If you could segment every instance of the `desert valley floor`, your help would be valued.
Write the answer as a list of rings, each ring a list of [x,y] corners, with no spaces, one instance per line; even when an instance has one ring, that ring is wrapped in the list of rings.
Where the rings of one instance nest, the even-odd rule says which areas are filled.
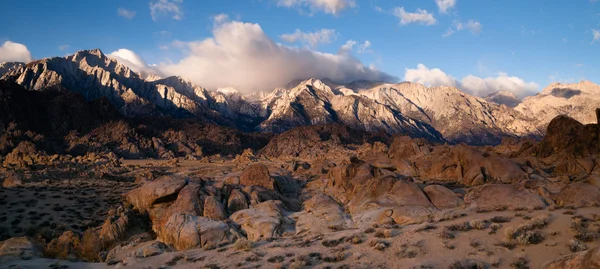
[[[20,146],[4,158],[4,164],[13,164],[11,169],[3,168],[0,219],[0,268],[434,268],[597,268],[600,263],[600,168],[594,146],[598,125],[583,125],[562,115],[553,120],[543,140],[506,139],[496,147],[439,144],[403,136],[394,137],[389,144],[377,141],[361,144],[343,144],[335,131],[324,136],[304,130],[301,149],[294,149],[289,140],[279,139],[257,152],[247,150],[235,156],[208,156],[198,160],[123,160],[109,154],[90,154],[69,159],[62,156],[44,156]]]

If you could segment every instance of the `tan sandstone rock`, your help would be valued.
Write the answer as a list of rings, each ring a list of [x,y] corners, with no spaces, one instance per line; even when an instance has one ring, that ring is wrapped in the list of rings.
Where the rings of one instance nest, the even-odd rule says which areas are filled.
[[[512,210],[519,209],[533,209],[546,207],[546,203],[542,197],[536,194],[532,194],[525,189],[519,189],[511,185],[501,184],[489,184],[482,186],[476,187],[470,190],[465,196],[464,201],[472,209],[484,211],[503,210],[508,209]]]
[[[204,204],[204,211],[203,216],[212,220],[225,220],[227,217],[224,209],[223,206],[215,196],[209,196],[205,199]]]
[[[435,206],[436,208],[440,209],[455,208],[459,206],[463,203],[462,199],[455,193],[451,190],[443,186],[439,185],[427,185],[423,190],[429,199]]]
[[[140,187],[130,191],[124,195],[127,201],[134,206],[135,209],[142,213],[147,212],[151,206],[161,199],[172,196],[176,196],[181,189],[186,185],[186,180],[180,178],[165,176],[151,182],[149,182]]]
[[[232,222],[240,226],[242,230],[246,233],[248,239],[252,241],[258,241],[276,237],[282,232],[283,217],[282,202],[271,200],[259,204],[251,208],[235,212],[230,218]]]
[[[240,177],[240,184],[247,186],[257,186],[265,188],[271,190],[276,191],[278,190],[276,182],[270,175],[268,169],[265,165],[261,164],[254,164],[245,170]]]

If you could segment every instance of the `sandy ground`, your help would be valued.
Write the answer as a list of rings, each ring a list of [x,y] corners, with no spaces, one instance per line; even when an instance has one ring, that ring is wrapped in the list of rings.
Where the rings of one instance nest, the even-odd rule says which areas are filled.
[[[69,268],[264,268],[448,268],[458,261],[480,261],[488,266],[482,268],[540,268],[545,262],[570,253],[568,241],[574,238],[575,232],[570,228],[573,217],[581,217],[589,219],[588,230],[597,232],[600,224],[593,220],[600,211],[598,208],[586,208],[577,210],[563,209],[514,212],[510,211],[480,213],[466,212],[467,215],[450,221],[406,226],[395,228],[376,228],[372,231],[366,230],[346,230],[323,235],[314,235],[302,237],[292,236],[277,239],[270,242],[255,243],[250,249],[237,249],[234,244],[212,250],[199,249],[179,252],[171,252],[143,259],[130,258],[127,264],[120,263],[115,265],[72,263],[65,261],[38,259],[26,261],[16,261],[0,266],[0,268],[47,268],[52,264],[65,265]],[[549,224],[541,230],[546,238],[538,244],[517,245],[512,249],[502,246],[502,242],[507,242],[505,231],[509,228],[515,228],[536,218],[550,215]],[[490,222],[485,222],[481,230],[477,229],[449,232],[455,238],[440,238],[447,227],[473,220],[487,220],[500,216],[511,220],[502,224],[495,234],[491,234]],[[517,267],[514,263],[521,258],[527,261],[528,267]],[[378,242],[388,246],[380,250],[375,249],[372,242]],[[592,242],[583,243],[589,248],[600,244],[597,239]]]
[[[0,189],[0,235],[5,238],[23,236],[43,228],[59,231],[69,229],[78,232],[82,232],[89,227],[94,227],[101,224],[104,220],[108,209],[121,203],[120,194],[134,187],[134,183],[128,182],[111,181],[104,179],[79,179],[77,180],[49,180],[45,182],[30,183],[23,187],[4,189]]]

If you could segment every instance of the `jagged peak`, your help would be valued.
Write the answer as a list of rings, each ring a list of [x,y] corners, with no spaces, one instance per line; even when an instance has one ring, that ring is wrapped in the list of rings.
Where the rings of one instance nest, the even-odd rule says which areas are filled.
[[[107,56],[98,48],[94,49],[86,50],[80,50],[75,53],[74,56],[84,57],[89,56],[95,56],[99,58],[104,58]]]

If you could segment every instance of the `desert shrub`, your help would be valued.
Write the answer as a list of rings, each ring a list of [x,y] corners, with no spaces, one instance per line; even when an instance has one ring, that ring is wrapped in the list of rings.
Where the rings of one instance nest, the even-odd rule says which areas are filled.
[[[449,266],[448,269],[484,269],[487,267],[485,263],[480,261],[472,260],[458,260],[460,261],[456,261]]]
[[[271,263],[280,263],[284,261],[286,259],[282,256],[276,255],[278,256],[274,256],[267,259],[268,262]]]
[[[578,252],[582,251],[587,250],[587,246],[580,241],[578,240],[571,239],[568,246],[570,251],[573,252]]]
[[[470,231],[472,228],[473,227],[469,224],[471,223],[467,221],[467,222],[458,223],[450,225],[445,227],[448,231]]]
[[[516,243],[510,242],[506,242],[502,241],[504,242],[500,242],[493,245],[503,247],[509,250],[512,250],[516,248]]]
[[[323,258],[324,263],[325,262],[332,263],[340,262],[344,260],[346,255],[345,254],[344,252],[338,252],[331,256],[327,256]]]
[[[489,234],[496,234],[499,229],[501,228],[501,224],[497,223],[492,223],[489,227],[490,229]]]
[[[369,246],[376,250],[381,251],[382,251],[389,247],[389,243],[385,241],[381,240],[373,240],[369,242]]]
[[[529,261],[526,257],[522,256],[520,257],[518,257],[510,263],[510,267],[516,269],[529,269]]]
[[[512,219],[512,218],[505,216],[495,216],[489,219],[489,221],[493,223],[507,223],[511,221]]]
[[[486,225],[484,221],[478,219],[474,219],[474,220],[469,221],[469,226],[473,228],[474,229],[481,230],[486,228]]]
[[[406,258],[410,258],[411,259],[417,257],[420,253],[424,253],[420,245],[410,245],[403,244],[400,248],[399,252],[395,254],[400,258],[402,259]]]
[[[545,227],[549,224],[550,216],[548,215],[541,215],[537,217],[530,220],[525,223],[520,225],[516,228],[510,228],[510,227],[505,230],[505,235],[507,240],[515,239],[521,235],[534,230],[541,229]]]
[[[535,230],[533,231],[527,231],[517,236],[516,241],[517,241],[519,245],[523,245],[538,244],[544,241],[545,239],[545,235],[544,233],[540,231]]]
[[[100,238],[97,232],[91,229],[87,229],[84,233],[82,237],[80,246],[79,247],[79,257],[87,261],[97,262],[100,261],[99,257],[99,253],[109,248]]]
[[[352,244],[361,244],[363,241],[362,237],[359,235],[355,235],[353,236],[352,236],[346,239],[346,241]]]
[[[453,239],[455,238],[454,234],[453,234],[450,232],[446,230],[443,231],[438,234],[439,239],[440,238],[445,239]]]
[[[577,232],[574,237],[579,240],[583,242],[591,242],[595,240],[597,236],[597,234],[589,231],[587,230],[581,230]]]
[[[253,248],[253,242],[244,238],[240,238],[234,243],[233,247],[238,250],[249,250]]]
[[[324,240],[322,241],[322,245],[326,247],[335,247],[342,243],[345,239],[343,236],[342,238],[330,240]]]

